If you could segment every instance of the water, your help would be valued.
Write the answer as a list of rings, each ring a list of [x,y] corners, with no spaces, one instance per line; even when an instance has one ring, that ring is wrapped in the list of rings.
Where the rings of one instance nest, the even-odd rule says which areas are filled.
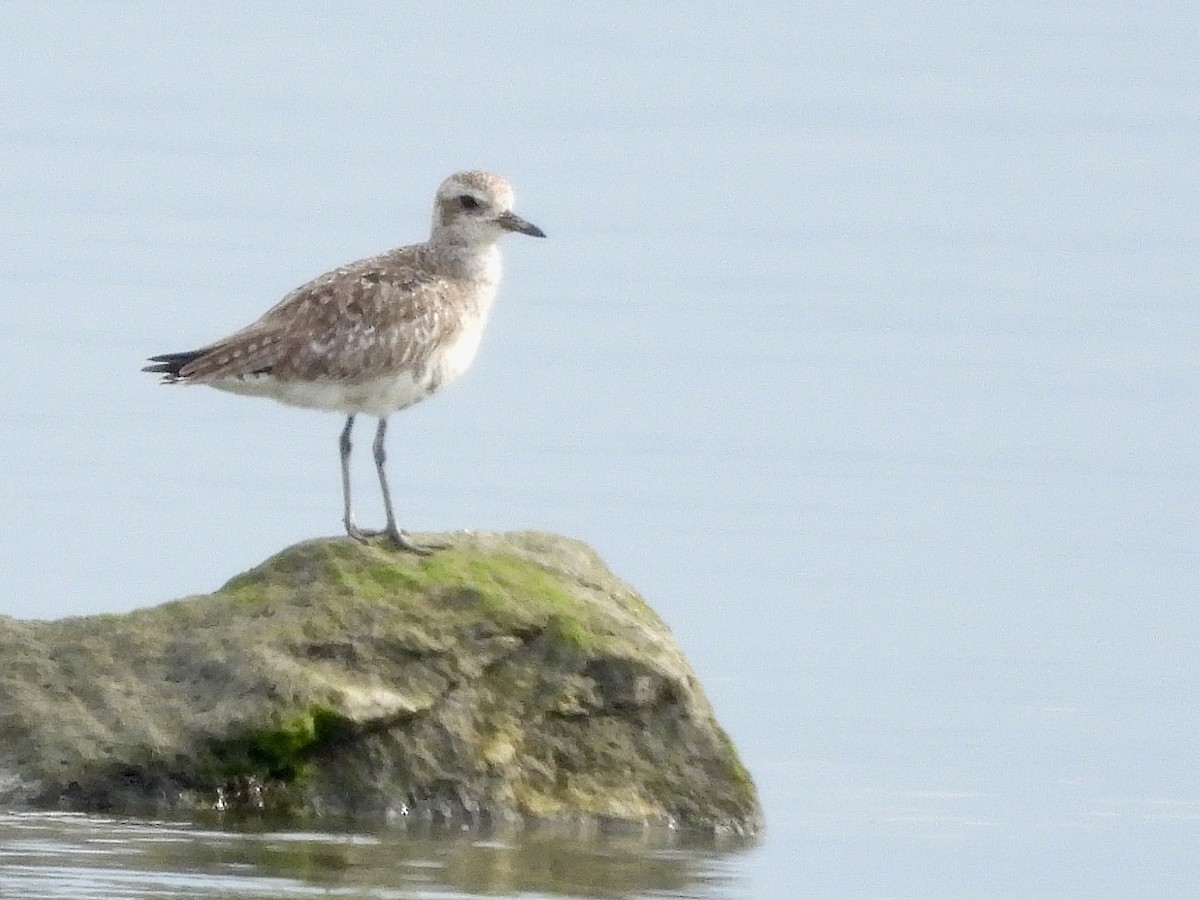
[[[287,544],[338,529],[337,419],[201,390],[164,390],[136,371],[145,355],[194,346],[244,324],[295,284],[336,264],[423,236],[433,188],[451,170],[478,165],[505,173],[518,188],[518,210],[547,231],[550,240],[506,242],[507,276],[480,359],[460,386],[394,420],[389,436],[398,513],[411,528],[547,528],[588,540],[668,620],[760,787],[769,829],[754,848],[693,850],[678,884],[631,882],[622,895],[729,897],[1162,897],[1195,893],[1194,850],[1200,845],[1198,545],[1200,530],[1200,312],[1197,13],[1190,4],[924,4],[547,7],[357,5],[333,14],[282,4],[163,11],[159,6],[0,5],[0,285],[7,320],[1,335],[0,613],[37,618],[131,608],[210,589]],[[314,836],[290,869],[249,861],[236,888],[200,878],[164,891],[267,896],[328,886],[330,836]],[[598,894],[613,882],[584,865],[607,851],[579,843],[562,865],[580,876],[571,889],[521,879],[539,852],[501,854],[516,879],[497,892]],[[44,821],[68,848],[110,830],[117,847],[106,872],[141,872],[127,823]],[[3,895],[38,895],[59,864],[33,850],[20,869],[5,859]],[[203,871],[207,842],[260,847],[262,838],[203,828],[162,871]],[[464,845],[432,841],[394,855],[445,860]],[[412,890],[485,891],[437,876]],[[362,520],[379,515],[362,489]]]
[[[484,895],[560,896],[578,892],[604,898],[636,895],[692,896],[729,882],[729,867],[713,849],[628,837],[582,843],[548,836],[501,838],[454,834],[416,836],[402,833],[316,832],[227,825],[219,830],[194,823],[128,820],[74,815],[0,815],[0,897],[45,900],[117,900],[219,896],[257,898],[351,897],[355,898],[457,900]]]

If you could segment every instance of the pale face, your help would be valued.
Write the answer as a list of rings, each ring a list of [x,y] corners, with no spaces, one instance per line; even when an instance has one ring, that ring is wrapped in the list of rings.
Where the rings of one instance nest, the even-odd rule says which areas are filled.
[[[435,200],[432,239],[450,240],[471,244],[491,244],[508,232],[517,232],[544,238],[544,233],[534,225],[514,214],[512,210],[514,199],[512,188],[507,181],[499,176],[479,171],[468,171],[452,175],[440,185]]]

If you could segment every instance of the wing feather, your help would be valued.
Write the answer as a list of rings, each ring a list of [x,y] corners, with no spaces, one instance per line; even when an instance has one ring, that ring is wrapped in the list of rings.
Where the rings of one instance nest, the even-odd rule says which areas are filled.
[[[201,355],[181,368],[181,379],[197,382],[267,373],[281,380],[367,380],[410,368],[418,370],[428,365],[430,356],[444,343],[453,339],[461,326],[457,316],[447,314],[446,301],[462,290],[460,285],[413,265],[416,260],[392,253],[351,264],[321,276],[291,292],[253,324],[205,348]]]

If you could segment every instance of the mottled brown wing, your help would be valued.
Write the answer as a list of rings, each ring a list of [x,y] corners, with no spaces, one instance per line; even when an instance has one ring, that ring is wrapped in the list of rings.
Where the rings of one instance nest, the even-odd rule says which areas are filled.
[[[447,314],[446,300],[456,285],[417,269],[377,257],[330,272],[293,291],[253,324],[206,349],[205,354],[187,365],[179,374],[191,382],[267,373],[282,380],[364,380],[426,365],[429,355],[458,331],[457,316]]]

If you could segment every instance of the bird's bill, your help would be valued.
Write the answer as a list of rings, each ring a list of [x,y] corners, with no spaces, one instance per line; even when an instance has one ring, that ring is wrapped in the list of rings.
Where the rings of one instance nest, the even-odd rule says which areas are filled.
[[[545,233],[535,225],[520,217],[510,212],[502,214],[496,221],[507,230],[517,232],[536,237],[545,237]]]

